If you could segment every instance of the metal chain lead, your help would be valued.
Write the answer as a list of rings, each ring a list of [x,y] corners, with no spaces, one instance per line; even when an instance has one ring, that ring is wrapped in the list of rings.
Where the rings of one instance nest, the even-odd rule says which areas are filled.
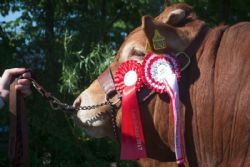
[[[47,99],[50,105],[53,110],[62,110],[66,111],[75,112],[79,110],[89,110],[98,108],[106,105],[110,105],[110,102],[108,100],[102,103],[93,105],[85,106],[75,107],[73,106],[62,102],[54,96],[49,92],[47,91],[39,84],[32,78],[25,78],[30,80],[33,86],[41,95]]]
[[[79,110],[89,110],[98,108],[103,106],[108,105],[111,107],[111,120],[112,124],[113,132],[117,141],[119,142],[120,141],[119,136],[119,132],[118,128],[116,124],[116,111],[117,107],[116,104],[121,100],[120,98],[115,102],[113,103],[107,98],[105,102],[98,104],[86,106],[75,107],[62,102],[54,96],[49,92],[47,91],[39,84],[32,78],[25,78],[30,80],[33,86],[41,95],[47,99],[50,105],[53,110],[62,110],[66,111],[75,112]]]
[[[116,109],[116,105],[112,104],[108,99],[107,101],[111,107],[111,111],[110,116],[111,114],[111,120],[113,132],[118,143],[119,142],[120,143],[119,133],[118,128],[116,124],[116,113],[117,115]]]

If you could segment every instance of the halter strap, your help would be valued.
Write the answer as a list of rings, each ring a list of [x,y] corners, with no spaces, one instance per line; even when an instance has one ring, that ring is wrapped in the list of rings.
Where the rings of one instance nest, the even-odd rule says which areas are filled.
[[[17,78],[10,86],[9,106],[10,108],[10,125],[9,146],[9,157],[11,164],[12,167],[16,167],[21,166],[28,167],[29,165],[29,158],[28,151],[29,153],[28,142],[28,132],[27,119],[25,109],[25,105],[24,98],[20,91],[16,90],[15,87],[17,83]]]
[[[98,81],[100,85],[105,93],[107,98],[111,98],[113,95],[118,94],[119,97],[121,97],[120,93],[117,91],[115,86],[113,76],[110,68],[106,69],[98,78]]]
[[[107,98],[110,98],[116,94],[117,94],[119,98],[121,97],[120,93],[117,91],[115,86],[113,76],[110,68],[108,68],[98,77],[98,81],[106,95]],[[145,101],[152,95],[155,93],[153,90],[151,90],[144,86],[145,87],[141,88],[141,91],[137,93],[138,99],[140,104],[141,103]]]

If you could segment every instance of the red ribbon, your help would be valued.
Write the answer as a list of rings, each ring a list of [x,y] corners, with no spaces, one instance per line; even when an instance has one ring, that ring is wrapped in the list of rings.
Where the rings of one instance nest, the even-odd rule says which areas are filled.
[[[141,75],[141,68],[140,64],[133,60],[129,60],[121,64],[118,69],[115,76],[115,83],[117,88],[122,94],[122,116],[121,139],[121,151],[120,160],[134,160],[147,157],[146,153],[145,142],[141,123],[140,112],[137,97],[137,92],[140,88],[142,84]],[[137,76],[136,82],[132,85],[128,85],[130,86],[124,84],[124,77],[129,71],[134,71]]]
[[[121,155],[120,159],[125,160],[132,160],[146,157],[145,143],[142,128],[139,108],[137,98],[136,90],[135,86],[128,86],[130,87],[125,87],[123,91],[122,106],[122,138],[121,151]]]

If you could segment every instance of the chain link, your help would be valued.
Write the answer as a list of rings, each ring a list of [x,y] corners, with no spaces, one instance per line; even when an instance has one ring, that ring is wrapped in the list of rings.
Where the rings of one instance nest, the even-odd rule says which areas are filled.
[[[78,108],[75,109],[77,110],[89,110],[98,108],[102,106],[108,105],[111,104],[107,101],[104,102],[99,104],[87,106],[81,106]]]
[[[75,107],[66,103],[61,102],[59,99],[54,96],[49,92],[43,88],[40,84],[36,83],[38,82],[32,78],[25,78],[28,79],[31,81],[32,85],[42,96],[46,98],[50,105],[53,110],[62,110],[66,111],[75,112],[81,110],[90,110],[94,109],[107,105],[111,105],[111,104],[108,100],[102,103],[93,105],[85,106]]]

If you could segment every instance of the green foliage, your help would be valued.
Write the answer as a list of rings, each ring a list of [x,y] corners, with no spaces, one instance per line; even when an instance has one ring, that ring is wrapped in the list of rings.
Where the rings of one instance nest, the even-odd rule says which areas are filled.
[[[234,24],[241,21],[249,21],[250,19],[250,11],[249,13],[250,0],[241,0],[237,1],[229,0],[183,0],[181,1],[189,4],[194,7],[194,9],[200,18],[206,21],[209,25],[214,26],[215,26],[222,23],[225,24]],[[176,0],[177,3],[180,0]]]
[[[61,92],[65,92],[73,94],[78,94],[80,93],[80,89],[86,88],[86,86],[98,77],[108,66],[112,61],[114,56],[115,50],[111,48],[111,44],[101,44],[99,43],[92,47],[91,51],[88,55],[84,56],[83,55],[83,49],[76,51],[73,50],[71,44],[74,43],[74,36],[70,35],[71,36],[67,36],[67,32],[66,34],[65,32],[64,47],[65,54],[62,67],[62,72],[61,79],[62,83],[60,88]],[[84,74],[86,75],[81,75]]]
[[[72,103],[75,97],[95,79],[107,66],[111,62],[116,50],[118,49],[125,37],[130,31],[141,24],[141,16],[146,15],[157,16],[163,8],[163,0],[122,0],[118,1],[96,0],[6,0],[0,2],[0,15],[7,16],[9,12],[20,12],[21,16],[11,21],[4,22],[0,22],[0,72],[7,68],[22,66],[32,69],[38,79],[48,90],[60,93],[59,99],[68,103]],[[69,166],[75,167],[80,166],[92,167],[93,166],[110,166],[110,163],[118,160],[119,154],[119,148],[117,144],[107,139],[95,139],[88,137],[83,130],[76,127],[73,115],[52,111],[45,100],[35,93],[28,99],[27,103],[30,132],[30,146],[31,166],[60,166],[64,167]],[[170,3],[186,2],[193,6],[199,17],[205,20],[211,27],[220,23],[233,24],[240,21],[250,21],[250,14],[249,10],[250,4],[249,0],[230,1],[221,0],[217,1],[213,0],[171,0]],[[0,132],[0,166],[8,166],[7,153],[6,147],[8,140],[8,133],[4,133]],[[0,128],[4,127],[8,127],[8,111],[7,107],[0,114]],[[119,164],[125,167],[134,166],[131,163],[124,161]]]

